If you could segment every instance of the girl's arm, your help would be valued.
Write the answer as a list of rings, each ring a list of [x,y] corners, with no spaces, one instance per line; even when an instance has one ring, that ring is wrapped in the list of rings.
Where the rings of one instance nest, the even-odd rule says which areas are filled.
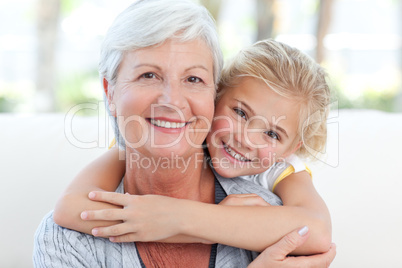
[[[90,191],[115,191],[125,173],[125,161],[119,161],[119,148],[112,148],[87,166],[80,172],[63,192],[56,205],[53,216],[55,223],[61,226],[71,229],[86,233],[91,234],[91,230],[95,227],[112,225],[121,222],[119,221],[83,221],[80,216],[83,211],[87,209],[97,209],[122,208],[118,206],[108,203],[100,202],[94,202],[87,197]]]
[[[256,251],[261,251],[273,244],[292,230],[299,228],[302,226],[308,226],[310,233],[308,240],[300,247],[295,250],[292,254],[297,255],[307,255],[321,253],[328,251],[332,240],[331,233],[331,222],[329,212],[324,202],[315,189],[310,176],[306,171],[293,173],[280,182],[276,187],[274,193],[281,197],[284,206],[270,206],[266,207],[262,206],[243,207],[237,206],[232,207],[226,206],[216,206],[209,211],[205,210],[203,213],[193,210],[188,219],[192,219],[188,228],[187,232],[194,235],[199,234],[202,238],[224,244]],[[197,213],[205,216],[197,217]]]
[[[284,215],[292,221],[299,224],[304,223],[309,226],[310,232],[310,237],[303,246],[295,250],[293,254],[303,255],[307,252],[322,253],[327,251],[332,241],[332,228],[330,214],[325,203],[316,190],[312,182],[310,175],[305,171],[291,174],[279,183],[274,190],[274,193],[278,195],[283,201],[283,206],[291,208],[295,211],[295,215]]]
[[[292,254],[306,255],[320,253],[328,251],[331,241],[331,225],[328,211],[324,203],[313,187],[310,176],[306,171],[290,175],[276,186],[275,192],[283,198],[284,206],[262,206],[255,201],[255,196],[250,195],[245,198],[240,195],[236,198],[245,199],[239,203],[251,205],[255,204],[260,206],[228,206],[208,204],[199,202],[152,195],[139,196],[97,192],[92,199],[118,204],[124,206],[124,210],[119,210],[112,214],[108,211],[88,211],[88,219],[97,220],[111,219],[124,221],[124,223],[104,228],[96,228],[96,234],[102,236],[111,236],[126,235],[110,239],[116,242],[141,241],[190,242],[186,240],[173,240],[168,238],[177,237],[197,237],[204,241],[211,241],[236,247],[257,251],[262,251],[280,239],[292,230],[307,225],[310,231],[310,238]]]
[[[111,240],[117,242],[140,241],[191,242],[183,237],[197,237],[203,241],[211,241],[236,247],[257,251],[261,251],[273,244],[284,236],[290,231],[305,225],[309,226],[310,236],[306,243],[295,251],[294,254],[306,255],[326,252],[329,248],[331,241],[331,225],[328,211],[324,203],[313,187],[310,176],[306,171],[290,175],[276,186],[275,192],[283,198],[284,206],[261,206],[253,195],[238,195],[237,199],[244,199],[238,203],[252,206],[238,206],[235,201],[233,206],[216,205],[155,195],[147,195],[141,196],[96,192],[93,199],[117,204],[124,207],[124,210],[119,210],[112,213],[108,211],[88,211],[88,219],[97,220],[121,220],[125,222],[105,228],[95,228],[96,235],[105,236],[111,236],[126,235],[118,237],[112,237]],[[172,237],[181,238],[176,240]]]

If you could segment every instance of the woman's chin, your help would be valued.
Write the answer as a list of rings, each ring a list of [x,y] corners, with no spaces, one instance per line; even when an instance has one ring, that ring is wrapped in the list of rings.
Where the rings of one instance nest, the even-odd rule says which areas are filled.
[[[200,145],[197,150],[197,147],[189,144],[183,144],[177,143],[179,144],[154,144],[154,145],[141,148],[142,153],[146,158],[147,154],[150,158],[166,158],[166,160],[172,159],[178,161],[178,160],[183,161],[189,158],[194,157],[197,152],[203,155],[204,154]]]

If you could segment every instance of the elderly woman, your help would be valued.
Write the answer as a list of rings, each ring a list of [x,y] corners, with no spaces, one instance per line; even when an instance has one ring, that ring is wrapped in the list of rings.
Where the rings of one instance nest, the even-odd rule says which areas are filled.
[[[107,33],[101,53],[100,72],[110,114],[115,118],[116,134],[120,147],[125,149],[126,159],[126,173],[117,191],[121,193],[127,192],[134,195],[156,194],[210,203],[219,203],[226,194],[230,194],[230,186],[224,189],[217,183],[211,168],[205,164],[204,154],[202,146],[208,132],[213,117],[215,92],[222,64],[222,58],[214,23],[205,9],[189,1],[141,0],[132,5],[118,17]],[[250,251],[222,245],[214,245],[198,243],[188,244],[145,243],[113,243],[106,239],[92,236],[62,228],[55,224],[50,212],[44,219],[39,227],[35,237],[34,264],[39,267],[213,267],[245,267],[254,259]],[[279,256],[268,251],[257,261],[268,264],[284,260],[287,253],[285,247]],[[312,259],[302,257],[300,263],[310,265],[329,258],[316,256]],[[130,159],[140,159],[149,162],[149,168],[145,169],[131,164]],[[262,190],[259,194],[273,199],[278,198]],[[247,183],[238,185],[246,193]],[[161,158],[165,163],[164,168],[159,165]],[[297,241],[297,238],[294,237],[288,241]]]

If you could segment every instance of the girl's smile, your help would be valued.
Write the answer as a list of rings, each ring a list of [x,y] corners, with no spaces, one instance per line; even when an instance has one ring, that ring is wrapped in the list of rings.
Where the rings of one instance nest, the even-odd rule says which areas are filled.
[[[279,95],[269,88],[265,82],[259,79],[250,77],[241,77],[235,87],[221,89],[224,91],[216,105],[215,115],[211,131],[207,138],[208,147],[215,170],[224,177],[234,177],[244,175],[258,174],[266,170],[275,162],[293,153],[301,143],[294,144],[297,134],[299,106],[296,102]]]

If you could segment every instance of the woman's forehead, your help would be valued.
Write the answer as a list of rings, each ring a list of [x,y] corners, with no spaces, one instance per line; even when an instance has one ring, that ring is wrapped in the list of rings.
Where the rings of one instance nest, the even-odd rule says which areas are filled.
[[[213,59],[209,48],[202,40],[196,40],[184,42],[173,40],[168,40],[159,45],[130,51],[124,55],[123,62],[130,62],[130,65],[147,64],[156,65],[164,68],[167,65],[182,66],[185,68],[192,68],[192,66],[198,66],[203,68],[209,72],[213,73]]]
[[[202,58],[213,61],[212,54],[210,49],[204,41],[197,39],[189,41],[184,42],[179,40],[173,39],[168,39],[162,43],[157,45],[152,46],[138,49],[128,52],[129,54],[133,54],[139,57],[144,56],[149,57],[155,55],[154,58],[158,58],[162,54],[191,54],[198,55]],[[154,54],[159,54],[157,56]]]

